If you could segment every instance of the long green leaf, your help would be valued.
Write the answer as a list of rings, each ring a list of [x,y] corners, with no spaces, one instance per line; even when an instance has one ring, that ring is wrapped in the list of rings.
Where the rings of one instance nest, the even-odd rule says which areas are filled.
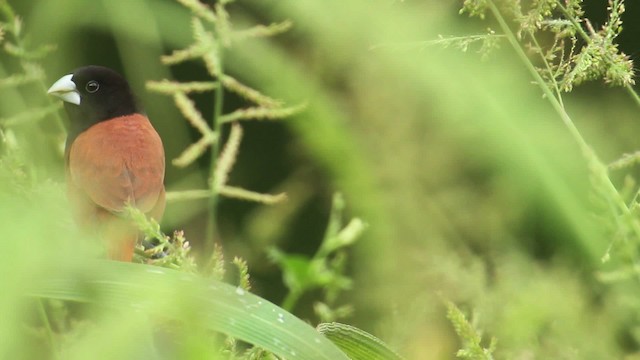
[[[129,308],[138,311],[145,309],[151,313],[160,311],[163,318],[179,319],[186,305],[212,330],[223,333],[263,348],[288,359],[348,360],[347,356],[311,326],[279,307],[257,296],[227,284],[168,269],[143,265],[105,261],[98,261],[80,269],[57,269],[42,277],[28,293],[32,296],[55,299],[97,303],[121,310]]]

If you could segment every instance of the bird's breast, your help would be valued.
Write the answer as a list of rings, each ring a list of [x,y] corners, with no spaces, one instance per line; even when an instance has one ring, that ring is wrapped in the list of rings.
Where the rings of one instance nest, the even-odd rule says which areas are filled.
[[[112,164],[110,166],[123,165],[128,168],[152,166],[162,162],[161,170],[164,170],[164,152],[161,139],[146,117],[136,114],[116,118],[98,123],[78,135],[71,146],[70,163],[77,159],[82,158],[95,163]],[[73,157],[74,153],[80,155],[85,155]]]
[[[78,135],[71,145],[68,157],[68,174],[72,182],[100,206],[113,211],[119,211],[127,201],[131,201],[144,211],[154,206],[159,194],[163,191],[164,169],[164,151],[160,137],[145,116],[136,114],[116,118],[98,123]]]

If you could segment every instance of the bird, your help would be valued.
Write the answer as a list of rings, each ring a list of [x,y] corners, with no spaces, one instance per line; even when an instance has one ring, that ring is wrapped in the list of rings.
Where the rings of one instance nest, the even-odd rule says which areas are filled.
[[[75,222],[79,228],[102,239],[108,259],[131,262],[137,241],[140,237],[140,230],[127,214],[128,205],[138,209],[148,217],[160,222],[165,209],[165,156],[162,140],[141,107],[125,78],[110,68],[94,65],[79,67],[53,83],[47,93],[63,100],[64,108],[69,120],[69,127],[64,151],[67,194]]]

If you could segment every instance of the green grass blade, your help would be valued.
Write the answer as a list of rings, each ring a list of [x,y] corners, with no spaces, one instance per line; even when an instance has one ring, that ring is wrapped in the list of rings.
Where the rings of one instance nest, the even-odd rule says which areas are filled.
[[[318,325],[317,330],[324,335],[342,350],[353,360],[402,360],[403,358],[395,352],[389,348],[386,344],[376,337],[362,330],[355,327],[339,323],[325,323]]]
[[[74,301],[93,302],[106,307],[122,310],[128,308],[155,314],[164,319],[168,318],[181,319],[190,311],[211,330],[217,331],[258,346],[288,359],[348,360],[347,356],[311,326],[279,307],[257,296],[227,284],[168,269],[136,264],[100,261],[81,269],[57,269],[42,276],[29,292],[30,296]]]

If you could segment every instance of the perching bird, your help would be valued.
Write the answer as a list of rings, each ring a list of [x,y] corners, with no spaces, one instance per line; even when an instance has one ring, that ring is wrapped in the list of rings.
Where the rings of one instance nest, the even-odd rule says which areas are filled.
[[[123,77],[109,68],[98,66],[85,66],[62,77],[51,86],[47,92],[62,99],[70,121],[70,125],[65,150],[67,190],[77,224],[83,229],[97,234],[104,239],[108,257],[116,260],[131,261],[139,232],[138,228],[124,214],[126,203],[130,204],[159,222],[165,209],[165,190],[163,185],[165,169],[164,149],[160,137],[138,105],[129,85]]]

